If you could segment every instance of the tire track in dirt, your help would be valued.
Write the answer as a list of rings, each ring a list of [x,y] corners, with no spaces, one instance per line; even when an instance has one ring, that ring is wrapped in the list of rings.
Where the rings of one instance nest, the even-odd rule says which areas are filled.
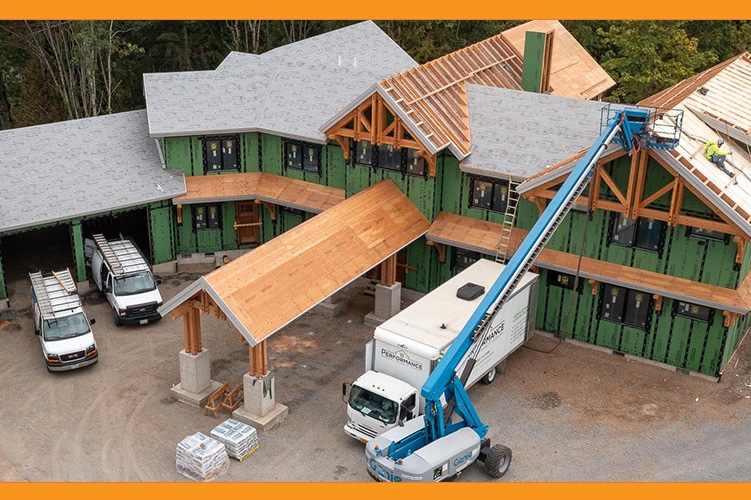
[[[159,390],[154,389],[142,398],[129,418],[125,430],[125,439],[126,461],[130,464],[131,468],[136,474],[138,478],[141,482],[150,482],[154,480],[149,475],[141,466],[141,464],[134,450],[134,441],[133,437],[138,423],[138,418],[148,403],[152,400]]]

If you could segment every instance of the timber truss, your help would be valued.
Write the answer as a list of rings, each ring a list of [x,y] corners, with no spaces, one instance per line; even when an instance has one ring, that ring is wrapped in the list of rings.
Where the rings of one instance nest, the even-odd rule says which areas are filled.
[[[703,195],[690,187],[685,180],[656,155],[651,156],[674,178],[651,194],[645,194],[648,161],[650,154],[649,150],[641,150],[631,157],[630,175],[626,192],[624,194],[603,166],[627,154],[620,151],[602,157],[595,170],[589,188],[589,195],[582,195],[576,204],[587,206],[592,210],[600,209],[618,212],[631,219],[642,217],[664,221],[670,226],[683,225],[724,233],[732,236],[737,248],[735,262],[741,264],[748,236],[722,212],[715,209],[714,213],[722,220],[711,220],[682,214],[683,197],[687,189],[708,207],[713,207],[712,203]],[[561,178],[556,178],[526,193],[526,197],[536,204],[541,214],[546,204],[556,193],[554,187],[562,182]],[[652,207],[653,203],[670,195],[669,211]],[[603,182],[615,199],[605,199],[602,188]],[[573,158],[576,161],[587,152],[585,151]]]
[[[328,139],[337,141],[342,148],[345,161],[350,159],[353,143],[363,140],[370,141],[374,147],[384,144],[390,144],[397,148],[408,148],[416,150],[418,155],[424,159],[428,167],[430,177],[436,177],[436,155],[429,153],[423,145],[412,137],[403,121],[391,111],[379,94],[375,93],[325,132]]]

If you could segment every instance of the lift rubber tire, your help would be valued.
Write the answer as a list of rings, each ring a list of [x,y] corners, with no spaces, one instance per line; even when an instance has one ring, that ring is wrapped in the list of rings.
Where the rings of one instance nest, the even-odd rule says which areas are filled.
[[[510,466],[512,457],[512,452],[508,447],[498,444],[490,448],[486,456],[484,465],[488,474],[496,478],[500,478],[506,473]]]
[[[481,378],[481,383],[485,385],[488,385],[492,383],[495,379],[497,374],[497,370],[494,366],[490,371]]]

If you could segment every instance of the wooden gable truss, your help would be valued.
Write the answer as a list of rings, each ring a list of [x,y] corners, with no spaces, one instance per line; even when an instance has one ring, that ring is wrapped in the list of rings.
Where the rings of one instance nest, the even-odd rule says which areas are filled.
[[[730,234],[737,247],[735,262],[741,264],[748,236],[720,210],[713,210],[721,220],[711,220],[680,214],[686,188],[708,207],[716,208],[707,198],[692,188],[666,163],[656,155],[652,155],[648,150],[642,150],[632,156],[628,186],[625,193],[619,188],[604,168],[604,165],[628,153],[620,151],[602,157],[597,165],[591,181],[589,199],[583,194],[575,204],[588,206],[592,211],[599,209],[618,212],[631,219],[642,217],[664,221],[670,226],[683,225]],[[645,197],[645,189],[648,160],[650,156],[672,175],[673,179],[653,193]],[[560,178],[556,178],[526,193],[525,197],[536,204],[541,214],[547,202],[558,192],[553,188],[564,181]],[[671,194],[670,206],[668,211],[649,208],[651,204],[669,193]],[[606,184],[617,200],[603,199],[600,195],[602,182]]]
[[[418,155],[424,159],[428,167],[430,176],[435,178],[436,170],[436,155],[431,153],[418,141],[413,138],[402,120],[392,112],[379,94],[375,93],[326,131],[326,135],[329,140],[335,140],[342,148],[345,160],[349,160],[353,141],[368,140],[374,147],[384,144],[390,144],[397,148],[408,148],[416,150]]]

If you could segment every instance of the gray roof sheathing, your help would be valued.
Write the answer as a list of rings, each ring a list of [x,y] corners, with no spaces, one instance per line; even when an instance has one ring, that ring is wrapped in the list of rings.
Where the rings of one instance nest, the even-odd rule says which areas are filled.
[[[149,117],[149,131],[152,137],[216,134],[258,131],[313,142],[325,143],[326,137],[320,128],[327,119],[338,112],[366,89],[383,79],[416,66],[416,62],[371,21],[366,21],[278,48],[259,55],[232,53],[214,71],[144,74],[144,90]]]
[[[506,174],[519,178],[527,178],[562,160],[590,147],[600,134],[601,112],[608,105],[601,102],[469,84],[467,89],[472,147],[470,155],[461,162],[460,167],[463,171],[495,177]]]
[[[71,219],[172,198],[186,192],[183,173],[164,169],[155,142],[148,134],[145,110],[140,110],[22,128],[0,131],[0,170],[3,180],[0,184],[0,232],[8,231]]]

